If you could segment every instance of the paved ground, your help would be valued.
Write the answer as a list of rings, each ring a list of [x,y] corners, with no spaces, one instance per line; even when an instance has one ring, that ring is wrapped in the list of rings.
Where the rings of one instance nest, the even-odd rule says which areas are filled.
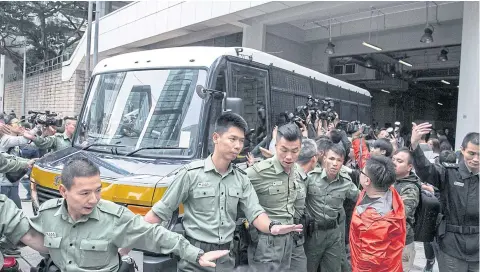
[[[42,258],[40,254],[29,247],[26,247],[21,249],[22,254],[21,258],[18,258],[18,261],[23,272],[26,272],[30,271],[30,267],[35,266],[40,262]],[[425,256],[424,254],[423,243],[416,243],[416,256],[413,270],[410,272],[421,272],[426,262]],[[23,209],[29,216],[33,216],[33,210],[32,212],[31,202],[22,202]],[[136,261],[139,267],[139,271],[142,272],[143,271],[142,260],[141,262],[142,256],[138,253],[134,253],[133,256]],[[20,195],[23,199],[26,193],[24,188],[20,185]],[[435,266],[434,271],[437,272],[439,271],[436,263]]]

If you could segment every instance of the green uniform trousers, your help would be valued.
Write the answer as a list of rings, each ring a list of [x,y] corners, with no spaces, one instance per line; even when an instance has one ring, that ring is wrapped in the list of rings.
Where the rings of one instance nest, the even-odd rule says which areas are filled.
[[[342,255],[345,255],[345,250],[344,241],[342,241],[342,230],[341,232],[342,225],[335,227],[337,228],[326,230],[315,230],[310,237],[306,237],[305,248],[305,252],[307,259],[307,272],[317,272],[319,268],[323,272],[341,272]]]
[[[273,236],[268,234],[260,233],[258,235],[258,243],[249,245],[248,252],[249,267],[255,271],[267,271],[273,269],[273,271],[286,271],[290,268],[292,252],[294,242],[291,234]]]

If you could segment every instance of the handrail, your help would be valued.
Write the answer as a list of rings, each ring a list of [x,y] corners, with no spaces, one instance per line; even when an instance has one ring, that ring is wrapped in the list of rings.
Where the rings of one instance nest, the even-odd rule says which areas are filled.
[[[62,68],[62,63],[70,58],[71,53],[66,53],[59,56],[47,60],[26,68],[26,78],[36,75],[55,70]],[[14,81],[21,80],[23,76],[23,73],[19,71],[6,75],[6,83],[12,82]]]

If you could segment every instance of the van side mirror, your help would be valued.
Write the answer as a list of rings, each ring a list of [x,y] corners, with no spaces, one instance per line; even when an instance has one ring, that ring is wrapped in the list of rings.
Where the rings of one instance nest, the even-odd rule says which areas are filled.
[[[243,116],[243,112],[244,108],[243,101],[241,98],[233,97],[227,97],[225,101],[225,111],[230,111],[237,114],[241,116]]]

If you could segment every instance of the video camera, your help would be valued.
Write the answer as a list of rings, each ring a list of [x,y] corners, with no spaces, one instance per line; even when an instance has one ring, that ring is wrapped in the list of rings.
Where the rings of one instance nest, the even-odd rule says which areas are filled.
[[[363,134],[369,134],[371,129],[371,127],[364,124],[359,121],[350,121],[340,120],[340,122],[338,124],[337,128],[340,129],[344,130],[347,134],[352,134],[358,131],[363,127]]]
[[[37,124],[45,126],[52,126],[61,127],[63,124],[63,119],[61,119],[57,118],[58,114],[53,112],[53,113],[49,111],[42,112],[32,111],[28,111],[29,116],[30,115],[27,119],[28,122],[36,125]]]

